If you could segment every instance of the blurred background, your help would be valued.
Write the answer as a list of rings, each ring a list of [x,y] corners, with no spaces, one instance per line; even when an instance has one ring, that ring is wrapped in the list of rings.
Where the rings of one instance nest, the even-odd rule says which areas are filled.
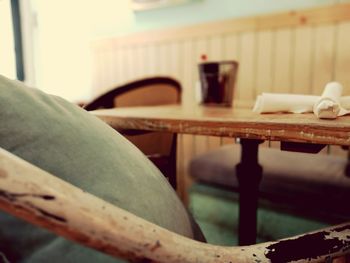
[[[133,10],[131,0],[91,0],[87,1],[79,0],[72,1],[66,0],[23,0],[0,0],[0,36],[2,40],[0,48],[1,59],[0,64],[0,73],[13,78],[16,77],[16,53],[14,46],[14,32],[18,39],[17,55],[23,57],[18,60],[17,71],[23,70],[24,74],[23,78],[28,84],[73,101],[90,99],[92,86],[91,67],[92,59],[90,45],[92,41],[101,38],[112,37],[156,29],[162,29],[197,24],[203,22],[257,15],[280,11],[287,11],[346,2],[338,0],[261,0],[240,1],[234,0],[214,0],[190,1],[186,4],[180,4],[162,8],[139,11]],[[11,12],[11,4],[19,7],[20,13]],[[13,20],[20,22],[14,31],[12,24]]]

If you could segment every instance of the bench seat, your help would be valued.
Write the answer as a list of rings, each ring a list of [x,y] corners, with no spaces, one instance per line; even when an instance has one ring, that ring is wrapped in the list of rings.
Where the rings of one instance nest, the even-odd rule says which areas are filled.
[[[348,203],[350,199],[350,177],[347,177],[344,172],[347,162],[346,158],[321,154],[312,154],[289,152],[282,151],[278,149],[260,147],[259,152],[259,162],[263,167],[263,175],[260,187],[260,197],[267,199],[274,204],[286,206],[294,210],[302,213],[331,221],[339,221],[350,217],[350,207]],[[215,185],[237,191],[238,187],[238,182],[236,176],[236,166],[240,160],[240,145],[228,145],[213,151],[198,156],[191,161],[190,166],[190,174],[198,182]]]

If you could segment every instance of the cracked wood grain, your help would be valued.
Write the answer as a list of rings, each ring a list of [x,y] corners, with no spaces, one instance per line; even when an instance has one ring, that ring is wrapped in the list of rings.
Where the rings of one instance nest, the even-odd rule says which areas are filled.
[[[350,145],[350,116],[344,116],[334,120],[319,120],[312,114],[261,114],[253,113],[250,109],[222,108],[215,108],[195,106],[191,107],[179,106],[156,106],[152,107],[119,108],[94,111],[90,112],[117,130],[124,129],[129,129],[170,132],[187,134],[245,138],[278,141],[302,142],[319,144],[342,145]]]
[[[250,262],[320,262],[333,257],[337,257],[350,253],[350,223],[283,240],[242,247],[225,247],[201,243],[179,235],[162,228],[89,194],[30,164],[0,148],[0,168],[2,176],[0,176],[0,209],[34,224],[48,229],[67,238],[116,257],[120,257],[135,262],[154,262],[175,263],[198,262],[207,263],[211,262],[224,263],[233,262],[237,263]]]

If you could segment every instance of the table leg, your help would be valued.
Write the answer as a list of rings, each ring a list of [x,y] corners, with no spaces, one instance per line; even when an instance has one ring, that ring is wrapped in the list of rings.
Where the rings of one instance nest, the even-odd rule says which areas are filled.
[[[263,142],[262,140],[250,139],[240,139],[241,149],[241,162],[237,165],[236,170],[239,186],[239,228],[238,232],[239,238],[239,245],[248,245],[256,243],[257,225],[257,214],[258,192],[262,174],[262,166],[258,162],[258,150],[259,144]]]

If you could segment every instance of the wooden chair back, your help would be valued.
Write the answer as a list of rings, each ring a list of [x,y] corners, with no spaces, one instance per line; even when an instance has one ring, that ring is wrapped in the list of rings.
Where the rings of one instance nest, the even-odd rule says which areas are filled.
[[[124,107],[149,106],[172,104],[179,104],[181,101],[181,86],[179,82],[169,77],[152,77],[131,82],[121,86],[116,87],[99,96],[83,107],[89,111],[103,108]],[[119,131],[143,152],[162,172],[166,176],[173,187],[176,188],[176,143],[177,145],[176,135],[171,133],[154,132],[126,131]]]

